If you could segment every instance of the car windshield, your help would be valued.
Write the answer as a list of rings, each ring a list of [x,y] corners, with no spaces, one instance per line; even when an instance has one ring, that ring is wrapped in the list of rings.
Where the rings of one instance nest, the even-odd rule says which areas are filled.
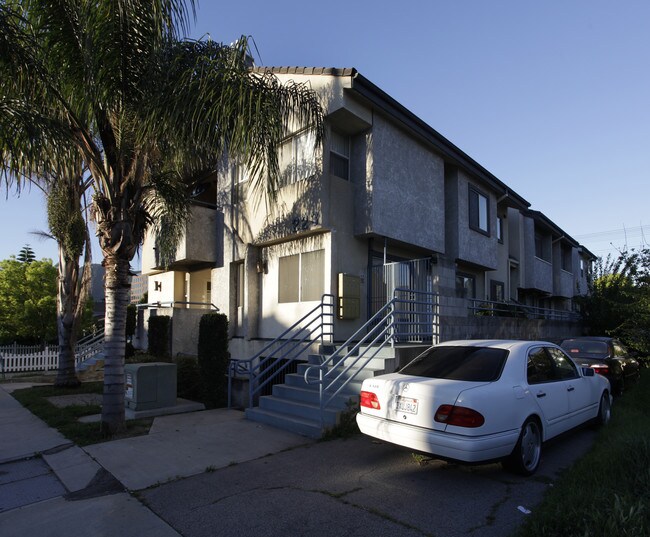
[[[608,346],[606,342],[599,341],[579,340],[569,340],[563,342],[561,346],[570,356],[577,357],[581,357],[588,356],[596,358],[606,358],[608,355]]]
[[[498,380],[509,352],[502,349],[480,347],[442,346],[429,349],[412,361],[398,372],[402,374],[432,378],[454,380],[480,382],[490,382]]]

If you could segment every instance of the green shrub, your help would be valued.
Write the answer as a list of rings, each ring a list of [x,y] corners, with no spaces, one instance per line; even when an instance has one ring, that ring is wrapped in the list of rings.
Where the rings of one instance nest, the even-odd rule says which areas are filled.
[[[201,386],[201,378],[197,359],[192,357],[179,357],[174,360],[177,366],[177,389],[178,397],[194,401],[202,401]]]
[[[160,359],[169,359],[170,355],[171,317],[164,315],[154,316],[149,318],[148,327],[148,353]]]
[[[201,398],[206,407],[213,408],[225,406],[227,402],[227,370],[229,357],[228,346],[228,321],[226,315],[218,313],[210,313],[202,316],[199,327],[198,362],[201,385]]]
[[[135,333],[136,328],[137,312],[137,308],[135,304],[130,304],[127,306],[126,325],[126,334],[127,341],[131,341],[131,340]]]

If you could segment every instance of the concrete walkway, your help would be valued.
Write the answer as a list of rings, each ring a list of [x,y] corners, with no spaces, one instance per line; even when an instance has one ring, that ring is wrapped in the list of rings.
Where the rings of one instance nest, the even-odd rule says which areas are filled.
[[[123,536],[179,536],[177,532],[128,492],[262,457],[314,441],[296,435],[246,421],[242,413],[225,409],[173,415],[155,418],[149,435],[125,439],[79,448],[25,409],[10,395],[11,391],[25,386],[14,384],[0,384],[0,525],[2,536],[68,536],[72,533],[90,537],[111,534]]]

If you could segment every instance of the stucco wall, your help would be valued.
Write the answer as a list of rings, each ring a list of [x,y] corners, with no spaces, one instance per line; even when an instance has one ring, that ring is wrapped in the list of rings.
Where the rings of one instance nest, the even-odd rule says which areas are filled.
[[[367,156],[365,163],[365,190],[359,181],[356,221],[355,228],[358,235],[373,233],[416,246],[440,252],[444,251],[444,165],[442,159],[376,113],[373,121],[372,132],[368,134],[366,142]]]

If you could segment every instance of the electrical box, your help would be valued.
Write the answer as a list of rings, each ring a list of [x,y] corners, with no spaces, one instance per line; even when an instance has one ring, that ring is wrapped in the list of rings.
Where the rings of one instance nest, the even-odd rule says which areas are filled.
[[[337,315],[338,319],[349,320],[357,319],[360,317],[361,289],[361,277],[343,273],[338,273],[338,294]]]
[[[176,364],[160,362],[153,363],[125,364],[125,404],[127,408],[138,411],[174,406],[177,398],[177,368]]]

